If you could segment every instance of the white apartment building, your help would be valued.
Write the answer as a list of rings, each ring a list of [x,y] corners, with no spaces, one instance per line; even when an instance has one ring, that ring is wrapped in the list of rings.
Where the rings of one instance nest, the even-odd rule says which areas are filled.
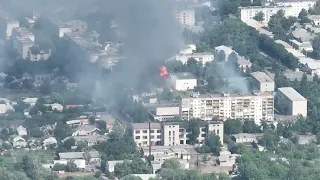
[[[314,6],[317,0],[278,0],[277,3],[277,5],[282,6],[291,6],[293,10],[292,11],[292,16],[297,17],[299,17],[298,16],[302,9],[308,10]]]
[[[251,73],[251,81],[256,88],[261,92],[273,92],[275,88],[275,84],[271,77],[269,77],[266,73],[262,72],[255,72]]]
[[[188,63],[187,62],[190,58],[194,58],[197,62],[201,62],[204,66],[207,62],[212,62],[214,59],[214,55],[210,53],[190,53],[188,54],[179,54],[172,58],[173,59],[174,59],[183,63],[184,64]]]
[[[185,120],[189,120],[192,118],[199,118],[203,120],[211,120],[215,117],[224,120],[228,118],[237,119],[250,119],[254,120],[256,124],[260,124],[261,120],[273,121],[274,117],[274,98],[272,92],[261,92],[263,93],[241,94],[231,94],[227,93],[221,94],[200,94],[184,95],[180,95],[181,100],[180,107],[180,118]]]
[[[191,26],[195,25],[195,11],[192,9],[188,9],[190,10],[181,10],[176,13],[176,17],[180,23],[181,25],[186,26]]]
[[[11,19],[4,17],[2,18],[0,18],[0,27],[2,32],[0,33],[3,34],[4,34],[5,38],[9,38],[12,34],[12,32],[14,28],[19,28],[19,21]]]
[[[311,23],[315,26],[319,26],[320,24],[320,15],[311,15],[307,17],[311,20]]]
[[[150,127],[148,123],[136,123],[132,124],[133,130],[133,136],[137,146],[142,147],[151,145],[152,146],[174,146],[190,144],[188,136],[191,132],[188,129],[188,122],[164,122],[160,123],[150,123]],[[213,133],[219,136],[222,144],[223,142],[223,121],[200,121],[200,133],[198,139],[199,143],[203,142],[209,133]]]
[[[283,6],[255,6],[243,7],[239,7],[240,11],[240,17],[243,22],[247,22],[249,19],[253,19],[259,12],[263,12],[264,14],[264,21],[262,22],[266,23],[269,22],[271,16],[275,14],[280,10],[283,10],[284,12],[285,17],[291,16],[295,16],[294,9],[292,6],[287,6],[281,5]]]
[[[195,89],[193,88],[197,86],[197,78],[193,75],[191,73],[185,72],[181,72],[183,73],[172,73],[170,74],[170,78],[172,85],[173,88],[178,91],[185,91]]]
[[[281,88],[278,88],[277,98],[277,102],[278,106],[282,108],[286,115],[290,115],[294,116],[301,115],[304,117],[308,116],[307,115],[307,100],[295,90],[291,87],[285,87]]]

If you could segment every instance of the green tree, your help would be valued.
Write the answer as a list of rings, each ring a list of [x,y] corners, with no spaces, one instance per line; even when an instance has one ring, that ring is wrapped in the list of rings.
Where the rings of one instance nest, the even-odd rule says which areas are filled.
[[[71,138],[66,139],[63,144],[63,147],[69,150],[70,150],[72,146],[75,146],[76,142],[76,140],[75,139],[71,137]]]
[[[260,22],[264,21],[264,16],[265,16],[263,12],[261,11],[257,13],[254,17],[255,20]]]
[[[228,135],[235,134],[237,134],[242,133],[242,129],[243,123],[242,124],[241,120],[235,119],[227,119],[224,123],[224,133]]]
[[[259,144],[266,147],[268,150],[272,150],[275,149],[278,144],[279,140],[280,140],[279,136],[275,132],[271,130],[266,130],[268,131],[264,132],[262,139],[259,142]]]
[[[78,169],[76,164],[72,162],[68,162],[65,168],[66,171],[69,172],[76,172]]]
[[[200,134],[200,123],[201,119],[191,119],[189,122],[188,127],[188,131],[192,133],[189,134],[189,139],[191,144],[193,144],[197,143],[197,140]]]
[[[300,19],[300,23],[309,23],[310,21],[310,19],[308,17],[308,12],[304,9],[303,8],[299,14],[298,18]]]
[[[245,120],[242,127],[243,131],[243,133],[260,133],[261,131],[260,127],[252,120]]]
[[[320,36],[316,36],[313,40],[312,43],[313,51],[314,55],[318,58],[320,58]]]
[[[44,81],[39,88],[40,92],[44,94],[50,94],[52,92],[52,88],[50,82],[48,81]]]
[[[166,101],[173,100],[174,99],[174,95],[172,91],[168,88],[163,88],[163,90],[160,95],[160,100],[168,100]]]
[[[205,153],[213,153],[214,155],[218,155],[220,151],[222,146],[220,141],[220,137],[212,133],[211,132],[205,140],[204,144],[198,149],[200,151],[198,152]]]
[[[167,161],[166,159],[162,165],[162,168],[173,169],[180,169],[180,162],[176,159],[168,159]]]

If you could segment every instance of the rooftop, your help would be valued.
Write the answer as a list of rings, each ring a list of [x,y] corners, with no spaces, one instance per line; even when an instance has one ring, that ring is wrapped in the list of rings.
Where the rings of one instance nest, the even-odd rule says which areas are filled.
[[[58,154],[60,159],[82,159],[84,154],[84,152],[66,152],[64,153],[60,153]]]
[[[295,101],[308,101],[294,89],[291,87],[284,87],[282,88],[278,88],[278,92],[279,91],[290,99],[290,100]]]
[[[253,96],[261,96],[259,97],[266,96],[272,96],[273,98],[273,94],[272,92],[268,92],[252,93],[236,93],[232,94],[228,93],[212,94],[194,94],[187,92],[182,92],[181,94],[180,92],[180,97],[183,98],[227,98],[231,97],[238,98],[249,98]]]
[[[132,125],[134,130],[145,129],[149,129],[149,123],[133,123]],[[161,129],[161,124],[159,123],[150,123],[151,130],[152,129]]]
[[[305,55],[299,51],[294,49],[288,49],[286,50],[294,56],[298,58],[305,57]]]
[[[171,77],[174,77],[178,79],[196,79],[196,77],[190,73],[188,72],[183,72],[181,73],[171,73]]]
[[[302,59],[299,61],[300,63],[308,66],[308,68],[312,69],[316,70],[314,69],[319,69],[320,67],[320,61],[318,61],[314,59],[309,58],[305,58],[303,59]]]
[[[214,50],[218,51],[222,50],[226,53],[224,54],[229,54],[233,52],[232,48],[231,47],[227,47],[227,46],[222,45],[214,48],[216,49]]]
[[[255,72],[251,73],[251,76],[261,83],[266,82],[273,82],[272,78],[267,75],[266,73],[262,72]]]
[[[275,40],[276,43],[283,45],[285,49],[289,49],[287,48],[293,49],[293,47],[291,45],[284,41],[280,40]]]
[[[255,6],[241,7],[237,8],[240,9],[268,9],[271,8],[269,9],[273,8],[277,8],[292,7],[290,6],[281,5],[277,5],[275,6]]]
[[[294,37],[295,38],[301,40],[303,42],[308,42],[312,40],[314,38],[313,35],[306,30],[301,28],[299,28],[295,30],[292,33],[292,34]]]

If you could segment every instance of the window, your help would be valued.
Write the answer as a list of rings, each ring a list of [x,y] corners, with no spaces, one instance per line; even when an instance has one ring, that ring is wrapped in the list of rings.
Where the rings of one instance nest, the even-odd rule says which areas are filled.
[[[169,136],[171,136],[171,131],[169,131]]]
[[[161,133],[161,130],[157,130],[157,133]]]
[[[151,139],[154,139],[154,136],[151,136]]]
[[[140,130],[136,130],[135,133],[138,134],[140,133]]]
[[[157,139],[161,139],[161,135],[159,135],[158,134]]]
[[[140,139],[140,136],[136,136],[135,139]]]
[[[154,130],[151,130],[151,133],[154,133]]]
[[[147,139],[147,136],[143,136],[143,139]]]
[[[179,132],[184,132],[184,129],[179,129]]]
[[[205,137],[206,135],[207,134],[202,134],[201,137]]]
[[[219,134],[219,128],[217,131],[217,134]]]
[[[147,133],[147,130],[143,130],[143,133]]]

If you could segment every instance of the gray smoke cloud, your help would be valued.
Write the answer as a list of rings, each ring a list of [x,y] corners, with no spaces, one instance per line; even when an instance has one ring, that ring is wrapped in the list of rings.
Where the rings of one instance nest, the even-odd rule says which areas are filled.
[[[65,21],[84,17],[89,14],[95,12],[102,14],[107,14],[125,35],[125,37],[122,41],[124,45],[121,50],[121,56],[125,57],[108,77],[108,79],[127,88],[132,88],[138,86],[143,86],[147,84],[147,78],[152,73],[156,74],[160,65],[175,54],[179,49],[182,42],[181,32],[181,28],[175,16],[174,10],[175,2],[171,0],[102,0],[57,0],[53,1],[49,0],[1,0],[0,4],[2,8],[9,12],[12,17],[21,17],[32,14],[32,10],[38,12],[40,16],[48,19]],[[102,82],[97,84],[94,92],[98,92],[106,94],[118,90],[112,85],[105,85],[108,80],[103,77],[97,78],[97,73],[86,67],[87,65],[83,65],[86,72],[82,72],[81,82],[97,80]],[[81,66],[80,62],[74,66]],[[92,85],[86,88],[92,89]],[[97,88],[102,89],[104,90],[97,90]],[[99,98],[103,95],[98,95]]]
[[[102,1],[102,7],[105,7],[104,11],[114,15],[116,24],[120,26],[126,37],[124,41],[124,54],[126,58],[123,63],[121,73],[116,75],[116,77],[119,81],[123,81],[128,84],[129,88],[132,84],[137,84],[142,73],[150,68],[154,68],[168,59],[176,52],[178,51],[181,43],[181,37],[179,24],[175,18],[173,1],[169,0],[137,0],[133,1],[129,0],[119,0],[115,1],[111,0]]]

